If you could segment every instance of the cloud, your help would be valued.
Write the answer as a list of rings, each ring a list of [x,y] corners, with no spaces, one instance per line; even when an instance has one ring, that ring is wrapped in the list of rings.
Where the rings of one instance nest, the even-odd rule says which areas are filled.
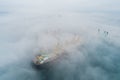
[[[99,1],[93,0],[66,0],[50,0],[52,1],[42,0],[15,0],[0,0],[0,12],[7,12],[0,14],[0,79],[3,80],[28,80],[26,79],[33,80],[89,80],[119,80],[120,71],[119,52],[120,45],[119,30],[120,32],[119,23],[119,4],[120,2],[116,0],[112,1],[113,0],[109,0],[104,1],[104,0]],[[72,37],[72,35],[79,35],[83,42],[79,46],[70,48],[67,53],[70,53],[66,56],[63,56],[57,63],[52,66],[47,70],[35,70],[30,64],[34,56],[39,50],[43,46],[51,48],[56,40],[51,36],[46,35],[47,31],[56,31],[61,35],[58,37],[62,37],[62,42],[64,39]],[[109,32],[106,37],[105,32]],[[111,13],[105,13],[109,11]]]

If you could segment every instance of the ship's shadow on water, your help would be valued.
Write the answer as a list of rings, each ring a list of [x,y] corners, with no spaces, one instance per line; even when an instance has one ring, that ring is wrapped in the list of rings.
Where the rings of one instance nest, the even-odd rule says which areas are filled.
[[[57,80],[65,79],[64,78],[64,76],[61,76],[61,71],[64,72],[64,68],[66,66],[68,65],[64,65],[65,66],[63,67],[62,68],[63,65],[62,63],[65,63],[63,61],[70,59],[69,58],[67,54],[68,53],[64,53],[64,54],[60,56],[55,60],[41,65],[37,65],[32,62],[31,65],[34,70],[38,73],[39,78],[38,80],[56,80],[57,77],[59,78]],[[55,76],[56,74],[60,74],[57,76]],[[40,73],[42,75],[39,76]],[[60,65],[61,65],[62,65],[61,67]]]

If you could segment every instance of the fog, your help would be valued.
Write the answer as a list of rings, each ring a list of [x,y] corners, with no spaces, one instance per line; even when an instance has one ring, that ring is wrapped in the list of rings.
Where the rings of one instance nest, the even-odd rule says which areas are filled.
[[[120,0],[49,0],[51,1],[45,0],[0,0],[0,80],[119,80],[120,78],[120,41],[120,22],[119,24],[120,18]],[[71,46],[64,47],[67,49],[67,56],[61,58],[61,60],[47,69],[36,70],[32,67],[31,63],[35,54],[39,53],[39,50],[43,49],[43,47],[47,48],[51,48],[56,41],[53,36],[59,33],[58,38],[62,38],[63,43],[66,39],[70,39],[74,35],[79,35],[80,39],[80,44],[76,46],[69,48],[67,48]],[[52,33],[52,36],[46,35],[46,33]]]

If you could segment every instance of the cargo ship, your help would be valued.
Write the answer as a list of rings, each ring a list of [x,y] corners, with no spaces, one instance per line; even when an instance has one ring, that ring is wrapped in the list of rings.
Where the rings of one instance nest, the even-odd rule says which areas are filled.
[[[57,43],[55,47],[52,51],[53,52],[45,53],[45,51],[43,52],[44,51],[40,51],[40,54],[35,55],[35,58],[33,60],[34,67],[35,66],[38,68],[42,68],[49,67],[49,65],[52,65],[58,60],[62,57],[63,57],[63,55],[67,52],[66,48],[67,50],[67,47],[79,45],[80,41],[80,40],[79,36],[76,36],[74,37],[70,40],[64,42],[64,44],[60,44],[60,42]]]

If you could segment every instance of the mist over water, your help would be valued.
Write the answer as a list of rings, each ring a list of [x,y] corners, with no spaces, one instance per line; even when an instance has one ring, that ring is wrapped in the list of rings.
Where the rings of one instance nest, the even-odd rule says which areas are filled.
[[[120,78],[120,33],[119,35],[120,29],[120,9],[119,7],[120,1],[116,0],[100,0],[102,1],[94,0],[90,0],[92,1],[86,0],[60,0],[62,1],[56,0],[47,1],[39,0],[20,0],[22,1],[14,0],[0,0],[0,80],[119,80]],[[63,56],[58,62],[53,65],[48,68],[50,69],[44,69],[38,70],[32,67],[31,63],[35,54],[43,47],[51,47],[52,42],[54,45],[55,39],[51,36],[46,36],[46,32],[55,32],[64,35],[59,37],[64,41],[67,37],[68,39],[72,37],[71,34],[80,36],[81,43],[76,47],[71,48],[66,52],[68,56]]]

